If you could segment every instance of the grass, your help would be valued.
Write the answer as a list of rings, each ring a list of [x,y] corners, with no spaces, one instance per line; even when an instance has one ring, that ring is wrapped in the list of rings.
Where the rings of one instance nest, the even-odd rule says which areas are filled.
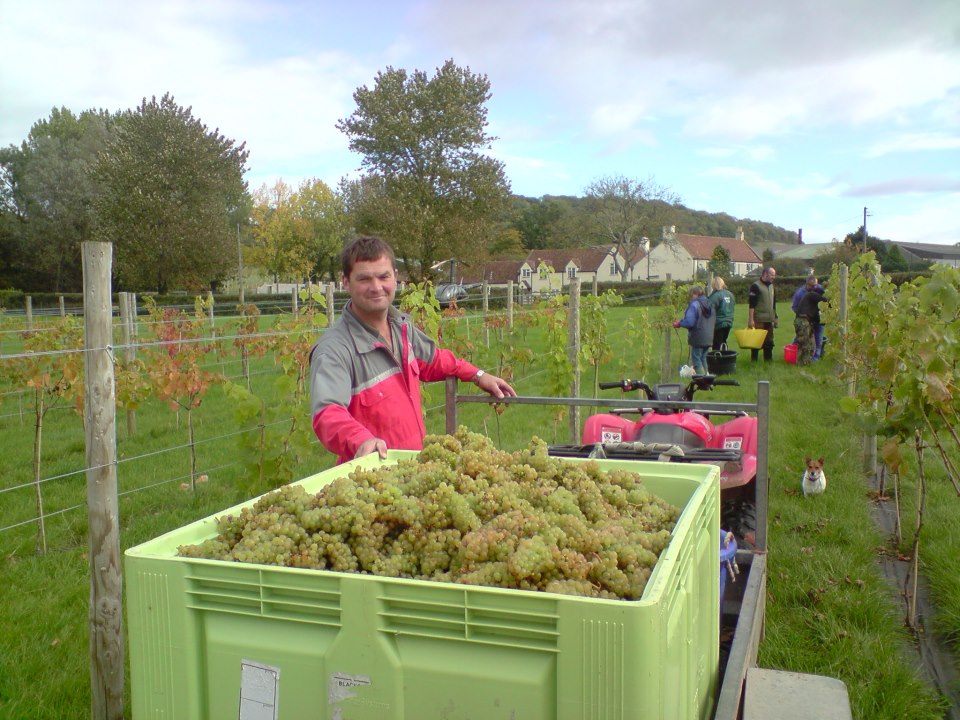
[[[792,334],[789,307],[782,307],[785,320],[777,335],[777,356],[774,363],[751,363],[745,351],[738,356],[738,388],[718,388],[704,400],[753,399],[758,379],[770,380],[772,412],[769,582],[766,629],[759,656],[763,666],[836,676],[848,685],[855,719],[942,718],[943,702],[918,677],[894,593],[877,572],[876,550],[886,542],[873,525],[860,466],[859,436],[837,408],[838,388],[828,359],[805,370],[782,362],[782,347]],[[45,482],[44,497],[46,512],[65,511],[47,520],[49,552],[41,557],[34,553],[35,523],[0,531],[0,579],[7,589],[0,629],[0,718],[84,718],[90,709],[87,621],[89,586],[85,509],[85,477],[82,472]],[[138,435],[127,438],[121,415],[118,420],[121,543],[126,548],[241,501],[253,494],[237,458],[235,433],[241,430],[221,389],[213,389],[197,413],[198,461],[210,478],[193,493],[180,489],[189,471],[185,430],[167,407],[150,402],[138,412]],[[960,635],[960,586],[950,562],[960,548],[955,498],[942,497],[937,487],[927,531],[927,569],[942,613],[937,618],[954,638]],[[0,528],[35,517],[31,485],[32,417],[20,422],[15,396],[0,404],[4,451],[0,460],[0,490],[26,484],[25,488],[0,493]],[[488,434],[505,449],[521,447],[535,434],[552,441],[569,442],[568,421],[554,422],[551,408],[517,406],[499,415],[485,405],[460,406],[460,422]],[[84,458],[81,418],[68,411],[53,411],[44,438],[44,478],[82,470]],[[646,310],[620,307],[608,314],[615,356],[600,379],[620,379],[620,358],[634,355],[633,340],[617,330],[629,315]],[[799,493],[803,455],[825,455],[829,486],[826,495],[804,499]],[[540,358],[518,371],[515,386],[522,395],[544,395],[545,381]],[[429,432],[443,431],[442,389],[436,385],[425,399]],[[253,365],[255,391],[268,396],[276,371],[268,359]],[[303,477],[329,466],[334,459],[318,446],[298,474]],[[532,329],[524,341],[542,350],[542,336]],[[673,336],[676,368],[687,345]],[[238,363],[226,365],[227,374],[239,375]],[[737,326],[744,326],[745,308],[740,307]],[[488,357],[477,363],[492,368]],[[657,380],[658,368],[646,378]]]

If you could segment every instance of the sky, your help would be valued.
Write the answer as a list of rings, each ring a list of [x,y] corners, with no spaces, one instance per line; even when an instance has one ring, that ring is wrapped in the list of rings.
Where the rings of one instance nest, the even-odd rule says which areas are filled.
[[[247,146],[250,190],[282,179],[291,186],[315,177],[333,186],[344,176],[357,176],[361,162],[335,124],[355,111],[354,90],[373,86],[378,72],[390,67],[433,74],[447,59],[489,78],[488,132],[496,138],[488,152],[502,162],[513,193],[527,196],[582,195],[589,184],[603,177],[622,176],[667,187],[688,208],[768,222],[802,234],[806,243],[831,242],[859,229],[866,218],[869,235],[903,242],[960,243],[960,0],[380,0],[89,0],[0,0],[0,146],[19,145],[52,108],[126,110],[167,92],[211,129]]]

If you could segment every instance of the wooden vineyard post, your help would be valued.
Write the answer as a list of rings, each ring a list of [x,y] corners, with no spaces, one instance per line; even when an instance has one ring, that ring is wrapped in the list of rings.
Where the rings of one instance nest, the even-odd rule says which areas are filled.
[[[488,317],[489,309],[489,286],[485,278],[482,284],[482,300],[483,322],[483,336],[484,346],[488,348],[490,347],[489,332]]]
[[[458,409],[456,400],[458,388],[458,381],[456,377],[448,377],[445,382],[445,430],[447,434],[454,434],[458,426]]]
[[[91,716],[93,720],[122,720],[124,708],[124,654],[122,588],[116,458],[116,417],[114,371],[112,356],[112,312],[111,287],[112,245],[108,243],[84,242],[82,248],[85,342],[85,419],[90,578],[91,582],[89,613],[91,693]]]
[[[64,296],[60,295],[58,299],[59,301],[59,314],[61,318],[66,317],[65,304]]]
[[[670,380],[672,373],[671,325],[667,323],[664,329],[663,346],[663,353],[661,365],[661,373],[660,382],[664,383]],[[671,287],[671,274],[667,273],[665,283],[663,288],[664,293]]]
[[[848,303],[847,290],[848,284],[849,270],[846,265],[841,265],[840,272],[839,307],[838,313],[839,317],[839,330],[842,356],[841,361],[843,367],[847,367],[848,363],[846,346]],[[848,382],[848,395],[854,396],[856,391],[854,381]]]
[[[32,296],[28,295],[25,298],[25,328],[28,332],[33,329],[33,319]]]
[[[326,312],[328,323],[328,327],[332,325],[335,319],[334,304],[334,287],[333,282],[328,282],[325,289],[326,308]]]
[[[506,306],[508,327],[512,329],[514,322],[514,312],[513,308],[514,300],[514,284],[512,280],[509,280],[507,287]]]
[[[135,358],[135,351],[133,347],[133,315],[131,307],[131,294],[126,292],[119,293],[120,315],[123,349],[123,360],[125,365],[131,365]],[[126,412],[127,437],[133,437],[136,433],[136,411],[129,408]]]
[[[580,398],[580,377],[579,364],[580,342],[580,280],[578,276],[570,279],[569,335],[569,343],[568,347],[570,364],[573,372],[573,379],[571,389],[571,397]],[[571,444],[579,443],[580,427],[580,406],[572,406],[570,410],[570,422]]]

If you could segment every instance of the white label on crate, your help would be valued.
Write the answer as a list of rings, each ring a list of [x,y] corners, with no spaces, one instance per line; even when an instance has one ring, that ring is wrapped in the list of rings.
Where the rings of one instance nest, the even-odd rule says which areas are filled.
[[[742,443],[742,437],[731,437],[729,438],[725,438],[724,441],[723,449],[730,449],[737,450],[741,449]]]
[[[357,697],[354,688],[372,685],[370,676],[360,675],[351,675],[346,673],[336,672],[330,675],[328,694],[328,701],[331,708],[331,720],[342,720],[342,713],[339,705],[342,701]]]
[[[278,720],[278,706],[277,701],[280,669],[275,667],[244,659],[241,663],[241,671],[239,720]]]

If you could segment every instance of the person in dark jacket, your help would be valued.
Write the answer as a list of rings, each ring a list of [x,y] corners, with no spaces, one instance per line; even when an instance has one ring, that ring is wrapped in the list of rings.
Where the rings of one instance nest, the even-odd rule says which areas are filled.
[[[706,355],[713,339],[715,316],[711,304],[704,296],[702,288],[694,286],[689,290],[690,301],[682,319],[674,323],[674,327],[678,328],[682,327],[688,329],[688,340],[691,350],[692,363],[696,374],[707,374]]]
[[[820,325],[820,315],[819,304],[825,300],[823,287],[817,283],[813,289],[809,289],[802,297],[797,305],[796,312],[795,327],[798,348],[797,357],[797,365],[807,365],[817,358],[817,349],[816,330]]]
[[[726,287],[722,277],[717,276],[712,279],[711,286],[713,291],[708,299],[714,311],[715,319],[712,347],[713,351],[720,351],[722,346],[726,344],[729,334],[734,322],[735,300],[734,296]]]

